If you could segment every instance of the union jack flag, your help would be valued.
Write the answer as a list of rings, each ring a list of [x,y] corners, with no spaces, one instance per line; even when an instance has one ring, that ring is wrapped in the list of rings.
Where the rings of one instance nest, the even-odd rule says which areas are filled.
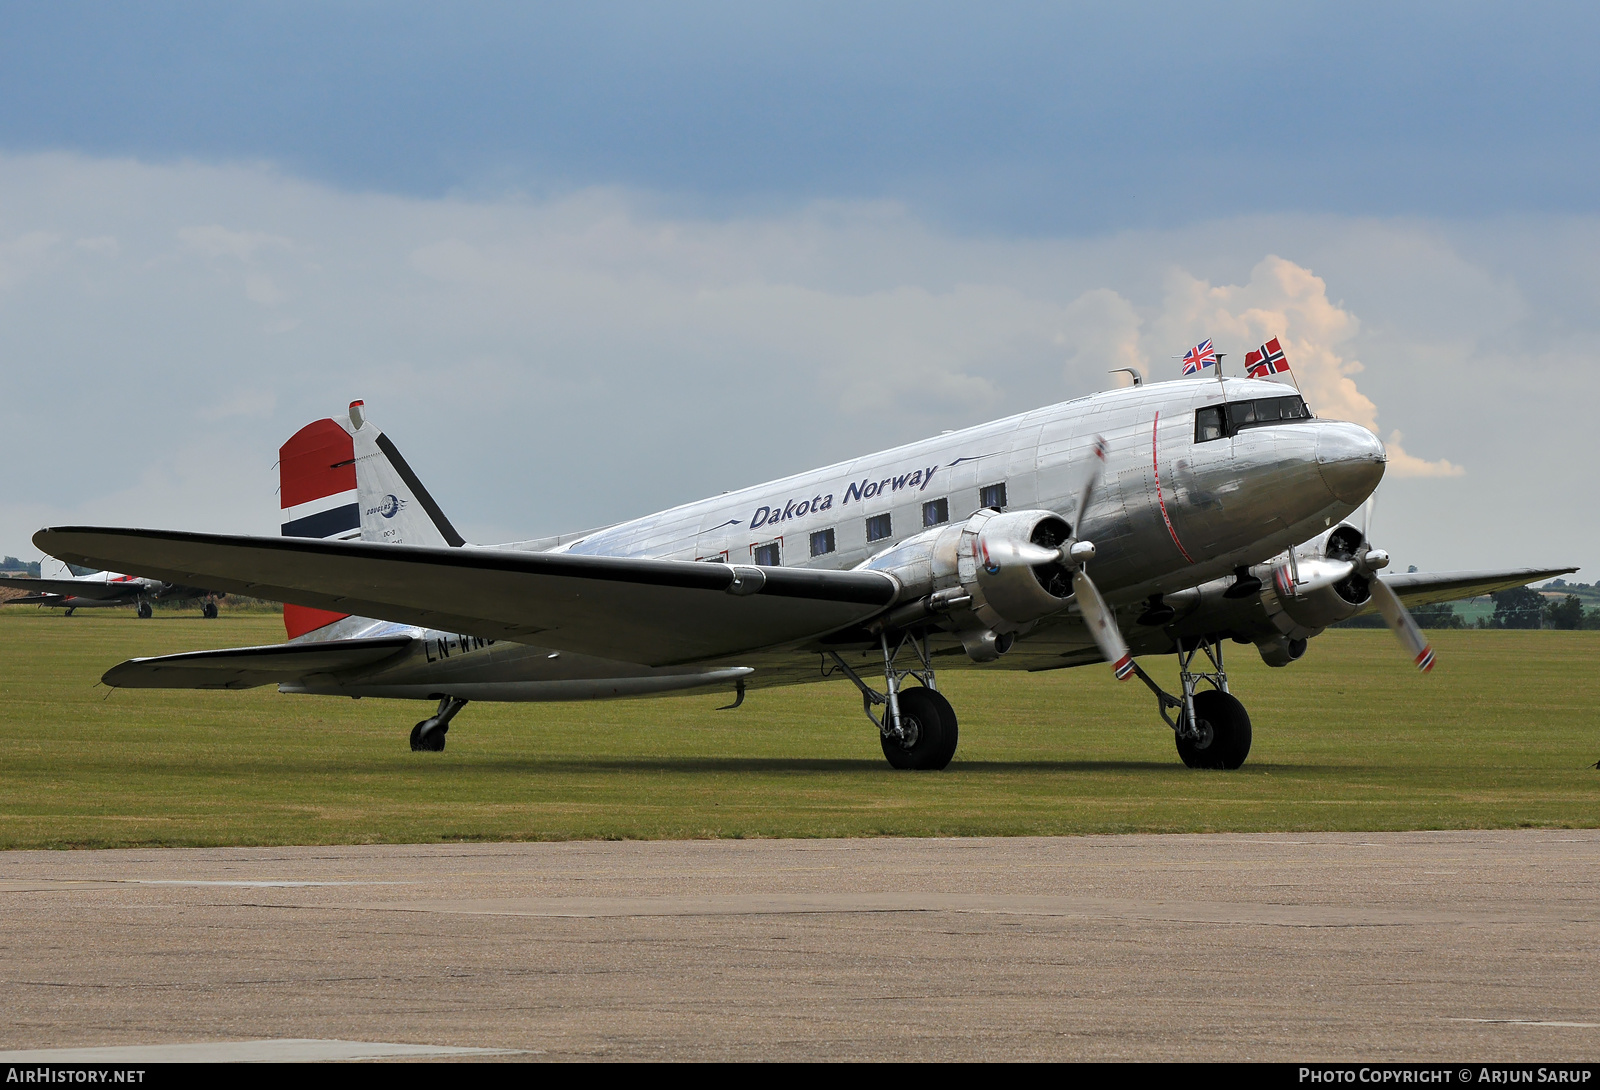
[[[1205,367],[1216,365],[1217,359],[1210,339],[1186,351],[1183,357],[1183,375],[1187,376],[1197,373]]]
[[[1262,378],[1290,370],[1283,350],[1277,337],[1271,339],[1257,349],[1247,353],[1245,361],[1247,376],[1254,378]]]

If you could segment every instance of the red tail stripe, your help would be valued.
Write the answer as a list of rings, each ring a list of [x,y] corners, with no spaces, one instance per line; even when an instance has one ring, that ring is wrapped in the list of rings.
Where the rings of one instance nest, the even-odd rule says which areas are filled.
[[[287,638],[292,639],[311,631],[324,627],[349,615],[286,603],[283,612],[284,622]]]
[[[312,423],[301,429],[280,448],[280,506],[284,509],[356,488],[353,440],[343,427],[331,419],[323,419]]]

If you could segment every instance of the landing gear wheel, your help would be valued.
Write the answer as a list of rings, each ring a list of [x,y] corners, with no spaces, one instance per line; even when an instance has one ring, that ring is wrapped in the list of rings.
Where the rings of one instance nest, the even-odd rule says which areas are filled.
[[[957,747],[958,733],[956,716],[948,701],[937,691],[923,687],[902,689],[897,696],[905,738],[880,735],[883,753],[893,768],[907,770],[940,770],[948,765]]]
[[[65,610],[64,617],[71,617],[75,611],[76,607],[69,607]]]
[[[137,606],[137,616],[141,619],[150,619],[153,615],[153,608],[149,602],[139,602]]]
[[[1179,755],[1186,767],[1233,770],[1242,766],[1249,752],[1252,739],[1250,719],[1242,703],[1231,695],[1217,689],[1194,694],[1193,702],[1198,726],[1198,738],[1178,734],[1176,742]]]
[[[213,619],[217,618],[219,614],[217,603],[208,601],[202,605],[202,616],[206,619]]]
[[[433,719],[427,719],[416,724],[410,735],[410,746],[412,751],[441,752],[445,747],[448,724],[439,724]]]

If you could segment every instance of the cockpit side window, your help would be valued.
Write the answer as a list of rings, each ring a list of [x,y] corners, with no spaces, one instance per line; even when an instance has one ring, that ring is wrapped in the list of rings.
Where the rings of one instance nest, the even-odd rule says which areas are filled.
[[[1196,410],[1195,442],[1199,443],[1236,435],[1240,431],[1255,427],[1310,420],[1314,418],[1300,395],[1230,402],[1225,406],[1208,406]]]
[[[1223,424],[1222,408],[1218,406],[1209,406],[1196,411],[1196,422],[1195,443],[1204,442],[1223,438],[1226,434]]]

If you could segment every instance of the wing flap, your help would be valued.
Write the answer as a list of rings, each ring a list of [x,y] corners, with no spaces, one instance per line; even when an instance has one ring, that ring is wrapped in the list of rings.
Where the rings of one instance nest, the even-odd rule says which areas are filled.
[[[733,566],[711,563],[513,552],[499,549],[439,548],[286,538],[240,537],[147,530],[70,527],[41,530],[34,539],[47,553],[76,561],[89,557],[123,571],[230,592],[497,639],[507,639],[654,666],[681,664],[814,638],[865,620],[894,602],[899,585],[884,573]]]
[[[240,689],[298,680],[312,674],[332,673],[371,666],[404,652],[413,640],[409,635],[335,641],[242,647],[127,660],[109,669],[101,679],[107,685],[126,688]]]

